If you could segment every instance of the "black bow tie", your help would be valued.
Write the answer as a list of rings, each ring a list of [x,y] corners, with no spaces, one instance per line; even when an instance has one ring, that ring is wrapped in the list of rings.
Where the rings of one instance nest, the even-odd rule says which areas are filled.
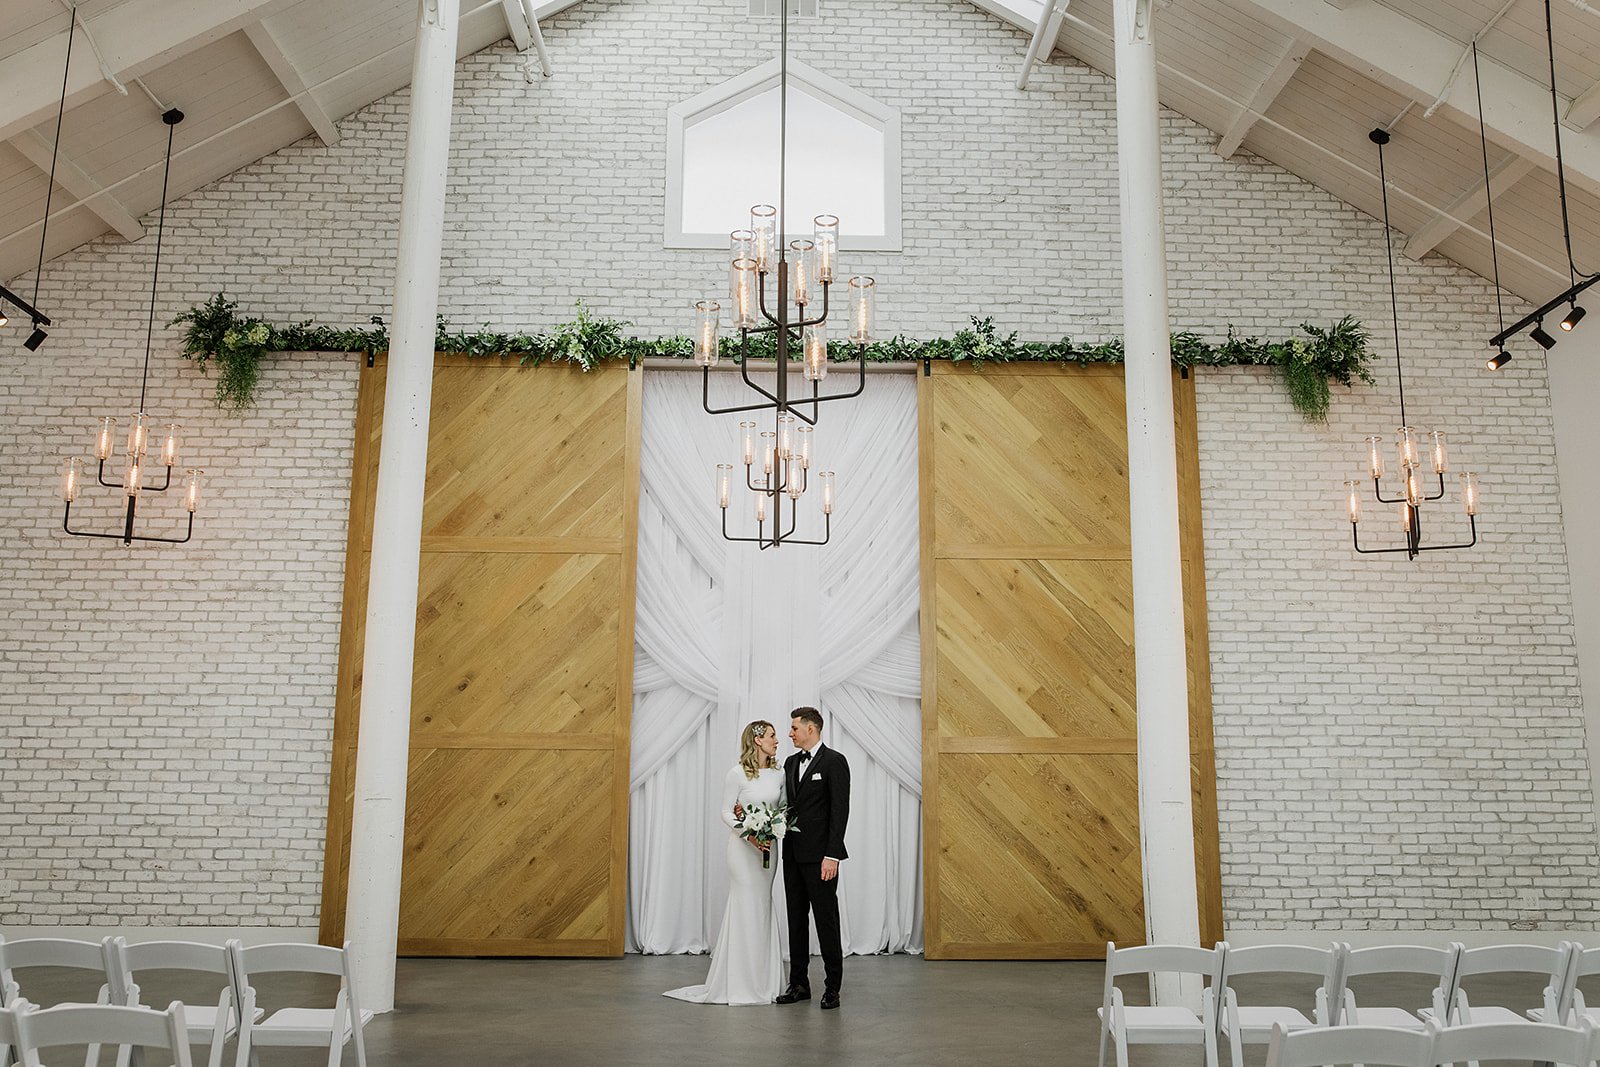
[[[808,761],[812,756],[811,752],[802,750],[799,755],[799,759],[802,764]]]

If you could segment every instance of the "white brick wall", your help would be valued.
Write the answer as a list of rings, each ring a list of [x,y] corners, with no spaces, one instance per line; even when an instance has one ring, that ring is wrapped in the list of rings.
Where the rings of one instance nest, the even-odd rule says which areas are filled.
[[[1451,429],[1458,460],[1484,469],[1484,547],[1410,563],[1353,558],[1338,511],[1337,483],[1353,470],[1360,436],[1395,425],[1391,385],[1339,394],[1327,428],[1304,424],[1267,371],[1204,371],[1199,378],[1225,890],[1229,925],[1344,924],[1490,925],[1594,921],[1596,864],[1545,375],[1531,355],[1497,378],[1477,374],[1489,289],[1436,258],[1401,265],[1402,294],[1411,328],[1410,397],[1416,423]],[[125,411],[135,395],[142,337],[136,323],[150,241],[86,248],[47,267],[42,303],[62,324],[39,354],[8,347],[0,366],[0,451],[17,458],[0,511],[8,541],[1,572],[0,924],[139,922],[311,926],[318,906],[355,377],[351,358],[307,355],[273,361],[256,412],[224,416],[164,333],[154,365],[153,410],[176,412],[213,487],[194,546],[126,550],[57,537],[56,457],[86,441],[96,414]],[[845,269],[878,276],[883,328],[929,337],[983,314],[1028,336],[1109,337],[1120,322],[1113,86],[1100,74],[1062,60],[1039,70],[1025,95],[1011,86],[1026,38],[958,0],[891,0],[866,8],[836,8],[795,34],[793,55],[902,110],[905,253],[851,255]],[[456,323],[539,329],[568,317],[577,297],[649,334],[684,329],[691,300],[722,287],[715,253],[661,250],[665,108],[771,57],[737,0],[646,5],[590,0],[545,25],[558,75],[529,86],[505,44],[460,64],[441,309]],[[162,315],[224,289],[263,316],[356,325],[387,310],[407,98],[403,91],[344,121],[335,149],[302,141],[169,208]],[[1285,172],[1253,160],[1219,161],[1207,132],[1169,113],[1165,122],[1174,323],[1270,334],[1352,312],[1377,328],[1386,318],[1378,225]]]

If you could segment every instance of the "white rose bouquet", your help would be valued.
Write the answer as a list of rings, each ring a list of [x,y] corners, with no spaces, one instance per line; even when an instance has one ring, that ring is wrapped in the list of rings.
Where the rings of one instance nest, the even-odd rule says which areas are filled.
[[[790,832],[798,832],[798,828],[792,820],[787,805],[775,805],[758,803],[745,808],[742,816],[735,824],[735,828],[743,837],[752,838],[758,843],[767,847],[763,851],[763,869],[770,868],[771,852],[770,846]]]

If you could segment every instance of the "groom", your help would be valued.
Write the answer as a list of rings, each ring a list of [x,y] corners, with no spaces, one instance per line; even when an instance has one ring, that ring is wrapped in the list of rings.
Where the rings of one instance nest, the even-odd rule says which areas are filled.
[[[809,971],[810,949],[808,910],[814,915],[824,964],[824,991],[819,1005],[823,1010],[838,1009],[842,972],[842,955],[837,887],[839,863],[847,857],[844,841],[849,810],[850,776],[846,757],[820,744],[823,717],[815,707],[798,707],[791,714],[790,738],[799,751],[785,762],[786,791],[796,830],[784,840],[782,863],[787,903],[791,960],[789,987],[775,999],[781,1005],[810,999]]]

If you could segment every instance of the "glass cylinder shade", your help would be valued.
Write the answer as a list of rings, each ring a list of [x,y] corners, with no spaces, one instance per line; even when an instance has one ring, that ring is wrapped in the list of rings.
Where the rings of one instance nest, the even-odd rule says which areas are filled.
[[[755,447],[756,441],[755,432],[756,424],[752,421],[740,421],[739,426],[741,442],[742,460],[747,469],[753,464],[755,457]]]
[[[201,498],[203,470],[191,468],[187,471],[186,476],[184,503],[186,510],[192,514],[198,510]]]
[[[758,523],[764,523],[767,515],[767,494],[763,492],[755,494],[755,515]]]
[[[163,435],[160,453],[160,461],[162,466],[171,467],[178,465],[179,455],[179,425],[172,423],[167,425]]]
[[[1408,504],[1413,507],[1419,506],[1423,500],[1424,494],[1421,487],[1419,474],[1415,468],[1405,470],[1405,497]]]
[[[819,382],[825,379],[828,371],[828,361],[826,327],[825,322],[805,327],[803,343],[803,370],[805,381]]]
[[[753,236],[753,250],[758,272],[768,272],[774,269],[777,258],[777,209],[771,205],[759,204],[751,207],[751,229]]]
[[[710,300],[700,300],[695,305],[695,361],[703,367],[716,367],[718,360],[718,335],[720,323],[720,303]]]
[[[730,263],[742,258],[754,258],[754,232],[749,229],[737,229],[730,232]]]
[[[835,482],[835,471],[823,471],[818,476],[822,491],[822,510],[824,514],[830,515],[834,507],[836,487]]]
[[[1407,502],[1402,500],[1399,504],[1399,510],[1400,524],[1403,531],[1409,532],[1411,524],[1412,506]]]
[[[779,458],[787,460],[792,456],[792,447],[796,420],[791,414],[778,417],[777,424],[776,450]]]
[[[850,279],[849,284],[850,331],[849,340],[855,344],[867,344],[873,339],[875,311],[875,281],[871,277],[857,276]]]
[[[146,454],[149,441],[149,416],[143,411],[134,414],[131,418],[127,442],[127,454],[132,458],[141,458]]]
[[[757,261],[752,258],[738,258],[730,263],[730,286],[729,295],[730,325],[736,329],[749,329],[758,325],[758,294]]]
[[[815,246],[812,240],[793,240],[789,246],[789,268],[794,302],[802,308],[810,304],[818,294],[818,284],[815,278]]]
[[[1383,439],[1380,435],[1370,435],[1364,439],[1367,449],[1370,478],[1380,479],[1384,476]]]
[[[76,500],[82,483],[83,472],[81,459],[77,457],[71,457],[66,460],[63,474],[62,497],[65,502],[70,504]]]
[[[1349,522],[1353,524],[1359,523],[1361,518],[1360,501],[1361,486],[1357,480],[1348,480],[1344,482]]]
[[[1447,467],[1446,436],[1444,431],[1435,430],[1430,432],[1429,437],[1431,441],[1431,454],[1433,469],[1436,474],[1446,473]]]
[[[814,217],[814,239],[817,261],[817,279],[819,283],[830,284],[834,279],[838,249],[839,221],[837,216],[826,214]]]
[[[731,482],[732,464],[720,463],[716,465],[715,482],[716,491],[719,507],[724,510],[728,508],[731,497]]]
[[[1408,471],[1420,466],[1420,459],[1418,433],[1413,427],[1403,426],[1397,429],[1397,436],[1396,440],[1399,457],[1403,468]]]
[[[796,427],[794,451],[795,460],[801,470],[808,470],[811,464],[813,452],[813,427],[805,425]]]
[[[791,500],[797,500],[802,494],[805,487],[803,471],[797,457],[792,457],[785,463],[785,491]]]
[[[775,442],[776,434],[771,431],[764,431],[760,434],[762,463],[764,474],[771,476],[774,466]]]
[[[96,441],[95,455],[98,460],[105,460],[110,458],[113,453],[117,419],[113,417],[108,416],[101,419],[101,428]]]
[[[1478,477],[1475,472],[1463,472],[1460,476],[1463,508],[1467,515],[1474,516],[1478,513],[1479,503],[1479,492]]]
[[[137,499],[140,493],[142,478],[142,464],[139,458],[130,456],[124,471],[123,483],[126,496]]]

